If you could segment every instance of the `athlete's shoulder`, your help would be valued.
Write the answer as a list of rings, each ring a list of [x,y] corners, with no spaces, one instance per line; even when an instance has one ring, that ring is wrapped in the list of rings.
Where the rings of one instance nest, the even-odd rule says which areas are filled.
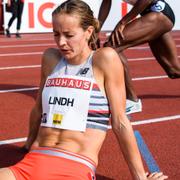
[[[61,59],[61,56],[59,50],[55,48],[49,48],[45,50],[43,54],[42,59],[43,62],[41,63],[49,63],[47,64],[51,63],[50,64],[57,62]]]
[[[102,47],[104,48],[100,48],[94,53],[94,57],[93,57],[95,62],[97,61],[99,63],[103,63],[107,64],[113,62],[113,61],[117,61],[118,60],[119,62],[119,57],[117,53],[113,48],[109,47]]]
[[[43,70],[46,75],[47,73],[47,75],[51,73],[55,67],[61,59],[62,57],[58,49],[54,48],[49,48],[45,50],[42,56],[42,60],[41,64],[42,66],[42,70]]]
[[[113,48],[109,47],[106,47],[99,49],[94,53],[93,62],[93,67],[98,69],[105,74],[109,74],[109,72],[122,72],[123,70],[123,68],[122,63],[118,54]]]

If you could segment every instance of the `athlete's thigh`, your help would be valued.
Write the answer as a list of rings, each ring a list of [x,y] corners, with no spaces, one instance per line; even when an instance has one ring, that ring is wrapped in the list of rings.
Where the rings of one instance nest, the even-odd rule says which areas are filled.
[[[15,176],[14,175],[10,169],[8,168],[4,168],[0,169],[0,180],[16,180]]]
[[[108,42],[110,45],[112,41],[113,43],[113,38],[115,37],[116,48],[120,50],[118,51],[121,51],[130,47],[131,47],[145,43],[146,43],[154,39],[155,39],[171,29],[171,25],[167,27],[167,25],[165,26],[164,24],[166,20],[166,17],[160,13],[159,13],[152,12],[147,14],[132,21],[126,25],[123,31],[123,33],[124,39],[115,35],[116,34],[118,34],[118,25],[112,33]],[[116,42],[121,42],[119,43]]]
[[[166,17],[161,13],[151,12],[134,20],[126,25],[124,30],[123,33],[125,37],[125,39],[132,41],[132,40],[141,41],[143,42],[143,40],[145,41],[149,41],[159,36],[167,31],[169,31],[169,25],[166,24]]]
[[[176,58],[177,60],[177,53],[176,46],[174,40],[171,35],[170,32],[168,32],[166,33],[154,40],[149,42],[150,47],[154,55],[157,59],[159,61],[163,63],[165,61],[169,61],[169,63],[173,62]]]

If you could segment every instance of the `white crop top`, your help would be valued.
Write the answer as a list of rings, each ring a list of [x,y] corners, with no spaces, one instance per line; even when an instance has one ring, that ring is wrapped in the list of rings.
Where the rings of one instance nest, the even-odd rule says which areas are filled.
[[[92,65],[92,60],[93,52],[85,63],[80,65],[73,65],[67,64],[67,62],[65,59],[61,59],[57,65],[52,73],[47,78],[42,94],[42,106],[43,110],[42,117],[41,126],[80,131],[84,131],[88,128],[94,128],[103,130],[107,130],[108,128],[110,114],[108,102],[106,97],[102,93],[98,87],[93,76]]]

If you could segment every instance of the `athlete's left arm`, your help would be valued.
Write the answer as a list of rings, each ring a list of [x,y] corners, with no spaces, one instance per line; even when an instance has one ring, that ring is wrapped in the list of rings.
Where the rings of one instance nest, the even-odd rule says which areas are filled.
[[[114,49],[107,47],[109,48],[104,48],[99,50],[99,54],[102,54],[102,56],[99,55],[98,59],[100,68],[104,78],[104,82],[105,90],[110,106],[111,113],[112,117],[112,128],[117,138],[121,148],[123,155],[126,160],[134,180],[135,179],[146,179],[146,177],[141,158],[139,151],[133,131],[132,127],[125,113],[125,108],[126,96],[125,92],[124,73],[123,67],[118,55],[115,50],[112,50]]]

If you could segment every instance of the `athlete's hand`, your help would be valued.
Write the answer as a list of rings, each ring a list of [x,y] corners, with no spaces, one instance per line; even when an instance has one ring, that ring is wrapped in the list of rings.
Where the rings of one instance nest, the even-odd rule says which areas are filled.
[[[125,38],[123,33],[124,27],[125,29],[125,24],[121,23],[121,21],[120,21],[115,29],[116,35],[117,37],[118,33],[120,37],[124,40]]]
[[[125,27],[125,25],[120,22],[119,22],[115,29],[110,36],[108,40],[104,45],[105,46],[110,46],[114,48],[117,48],[120,44],[121,46],[121,41],[125,39],[123,32],[123,31]]]
[[[168,176],[165,175],[161,172],[156,172],[152,173],[148,174],[150,173],[146,173],[147,177],[148,180],[161,180],[168,179]]]

